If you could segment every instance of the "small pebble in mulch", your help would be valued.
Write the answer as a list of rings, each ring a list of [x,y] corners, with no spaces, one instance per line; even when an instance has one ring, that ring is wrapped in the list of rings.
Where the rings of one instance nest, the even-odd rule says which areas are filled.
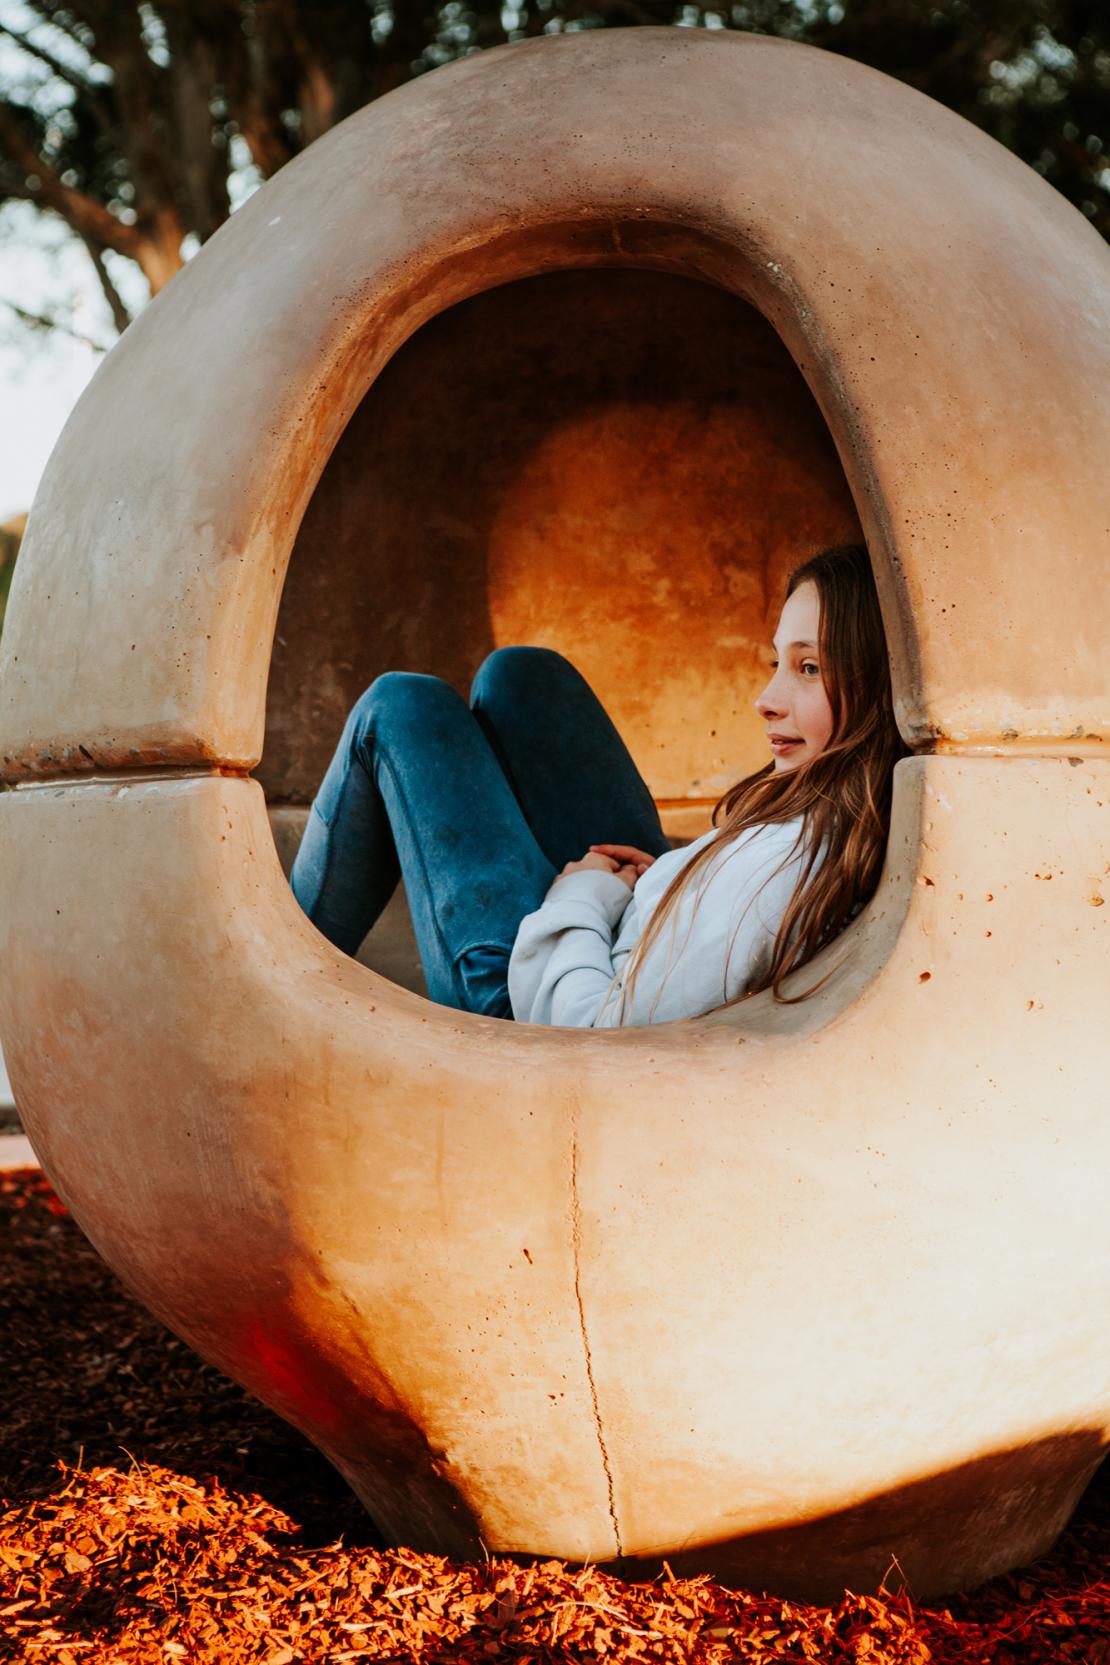
[[[723,1589],[707,1578],[632,1583],[554,1561],[522,1566],[499,1558],[469,1564],[382,1546],[357,1501],[309,1443],[193,1355],[135,1304],[89,1247],[37,1170],[0,1175],[0,1315],[5,1353],[0,1421],[0,1660],[62,1665],[191,1665],[331,1665],[343,1661],[548,1665],[605,1659],[672,1663],[804,1661],[879,1665],[1110,1665],[1110,1483],[1097,1479],[1055,1553],[1035,1567],[943,1606],[922,1607],[907,1597],[845,1597],[829,1608]]]

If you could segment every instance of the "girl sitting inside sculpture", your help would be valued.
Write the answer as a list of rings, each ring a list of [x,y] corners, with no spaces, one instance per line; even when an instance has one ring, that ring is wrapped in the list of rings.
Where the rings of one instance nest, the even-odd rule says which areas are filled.
[[[772,761],[726,793],[714,813],[715,828],[683,848],[671,850],[647,787],[601,703],[572,665],[551,650],[511,646],[491,653],[475,677],[469,705],[439,678],[398,672],[380,676],[354,706],[314,803],[290,881],[307,917],[337,946],[353,955],[403,875],[430,998],[457,1009],[555,1026],[610,1027],[693,1017],[780,985],[837,935],[875,890],[887,842],[893,767],[905,751],[895,727],[884,633],[870,563],[862,547],[846,546],[822,552],[793,573],[776,634],[774,674],[755,704],[766,725]]]

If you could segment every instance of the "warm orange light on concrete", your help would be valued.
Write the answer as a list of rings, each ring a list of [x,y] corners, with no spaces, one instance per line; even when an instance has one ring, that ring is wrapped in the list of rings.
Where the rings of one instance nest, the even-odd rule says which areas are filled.
[[[472,57],[387,96],[328,136],[253,197],[125,334],[71,417],[35,504],[8,611],[0,691],[3,769],[19,789],[0,798],[0,1034],[24,1120],[51,1178],[95,1244],[166,1323],[313,1436],[397,1537],[458,1554],[501,1548],[649,1566],[657,1559],[815,1596],[879,1583],[895,1555],[919,1595],[988,1577],[1049,1545],[1102,1454],[1110,1411],[1106,889],[1110,881],[1105,464],[1110,438],[1110,256],[1082,217],[1013,157],[917,93],[844,60],[750,35],[631,29],[554,38]],[[828,981],[811,1001],[777,1009],[765,997],[696,1022],[599,1035],[519,1026],[446,1012],[336,953],[299,914],[278,862],[256,764],[285,815],[311,791],[346,701],[387,660],[464,677],[489,644],[527,635],[577,652],[627,726],[657,793],[686,803],[746,759],[742,716],[775,581],[794,557],[855,528],[867,534],[885,607],[903,732],[922,753],[899,767],[890,855],[878,896],[827,956]]]
[[[301,523],[281,604],[268,694],[265,750],[258,773],[270,801],[310,801],[350,706],[381,668],[435,670],[464,691],[487,652],[520,641],[557,648],[578,664],[610,710],[658,800],[713,803],[734,779],[766,762],[764,730],[752,702],[767,680],[771,635],[787,572],[811,551],[861,536],[855,509],[827,427],[792,358],[757,310],[718,288],[666,273],[607,269],[556,272],[485,291],[437,316],[406,342],[367,394],[336,447]]]

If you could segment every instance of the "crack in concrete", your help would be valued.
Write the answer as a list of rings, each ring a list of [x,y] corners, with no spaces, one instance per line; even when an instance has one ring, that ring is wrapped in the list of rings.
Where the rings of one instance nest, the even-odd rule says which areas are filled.
[[[576,1102],[572,1111],[571,1191],[572,1195],[572,1242],[574,1273],[574,1286],[588,1382],[600,1455],[606,1481],[608,1510],[612,1526],[618,1561],[623,1558],[623,1549],[615,1502],[614,1480],[604,1434],[581,1288],[581,1209],[578,1186],[578,1106]]]

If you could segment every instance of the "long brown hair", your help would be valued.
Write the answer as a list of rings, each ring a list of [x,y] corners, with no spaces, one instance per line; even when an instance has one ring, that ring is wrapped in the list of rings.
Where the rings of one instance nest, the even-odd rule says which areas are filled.
[[[795,851],[801,853],[799,877],[775,938],[768,964],[729,1005],[769,988],[780,1002],[782,980],[812,959],[845,925],[876,889],[888,838],[894,763],[908,754],[895,725],[885,635],[869,557],[862,546],[846,545],[822,551],[791,574],[787,596],[808,581],[816,584],[820,601],[819,656],[833,718],[832,738],[818,755],[791,771],[776,771],[772,763],[732,787],[717,804],[712,817],[718,832],[670,882],[631,956],[630,972],[621,991],[624,1011],[647,952],[675,913],[680,897],[723,847],[757,826],[803,818]]]

